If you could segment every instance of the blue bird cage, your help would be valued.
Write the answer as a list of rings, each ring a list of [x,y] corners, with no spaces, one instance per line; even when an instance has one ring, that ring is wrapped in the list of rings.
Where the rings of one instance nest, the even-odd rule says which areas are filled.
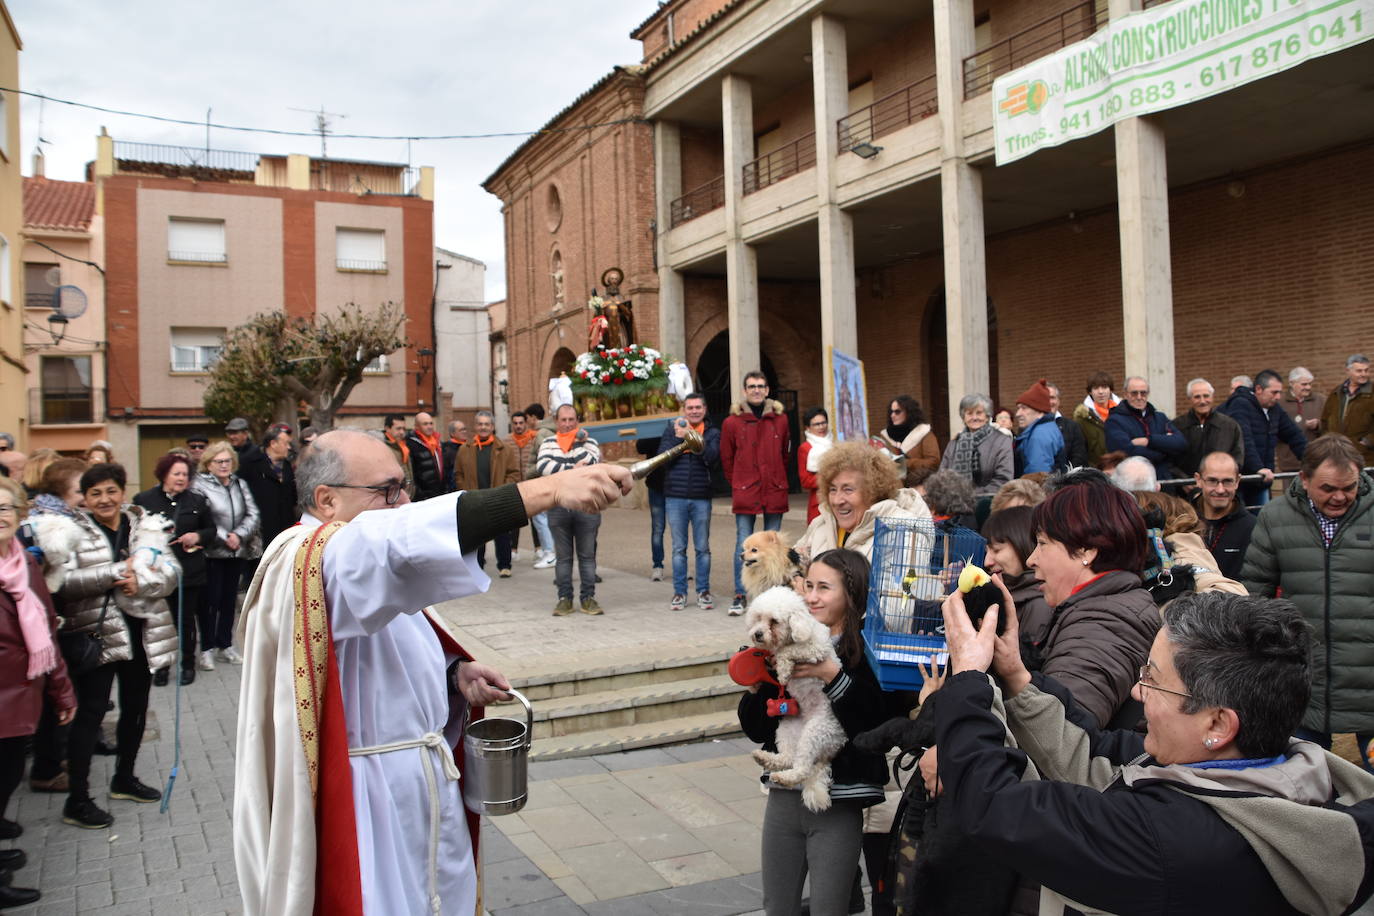
[[[917,665],[946,664],[948,658],[941,607],[944,598],[956,588],[961,570],[968,564],[982,565],[986,542],[976,531],[945,521],[935,522],[930,519],[880,518],[876,522],[867,607],[864,622],[864,644],[869,664],[884,690],[918,689],[924,680]]]

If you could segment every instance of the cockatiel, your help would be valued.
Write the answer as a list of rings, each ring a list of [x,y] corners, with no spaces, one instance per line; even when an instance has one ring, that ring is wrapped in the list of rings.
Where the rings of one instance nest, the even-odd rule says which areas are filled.
[[[995,604],[999,606],[999,614],[997,622],[997,632],[1000,636],[1005,629],[1006,609],[1000,606],[1004,603],[1002,592],[983,569],[970,563],[964,567],[959,576],[957,587],[964,597],[965,609],[975,629],[979,628],[988,608]]]

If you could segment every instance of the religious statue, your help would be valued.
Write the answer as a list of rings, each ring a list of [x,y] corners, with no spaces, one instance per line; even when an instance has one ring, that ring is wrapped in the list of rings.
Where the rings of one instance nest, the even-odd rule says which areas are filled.
[[[594,350],[599,346],[614,349],[622,348],[636,342],[632,304],[630,300],[621,298],[620,287],[624,279],[623,271],[613,266],[602,273],[601,282],[605,289],[604,298],[593,288],[588,304],[591,315],[589,330],[589,350]]]

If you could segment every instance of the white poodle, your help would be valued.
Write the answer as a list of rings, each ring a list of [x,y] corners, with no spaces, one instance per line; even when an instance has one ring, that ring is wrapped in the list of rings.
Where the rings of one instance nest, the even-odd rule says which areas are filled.
[[[831,761],[848,740],[823,690],[823,683],[816,677],[792,678],[795,664],[837,660],[827,628],[811,615],[802,598],[789,587],[773,587],[760,594],[749,606],[746,621],[749,642],[772,652],[775,675],[798,705],[799,715],[780,717],[776,737],[777,753],[755,750],[752,757],[769,772],[771,782],[787,788],[801,786],[803,804],[814,813],[830,808]]]

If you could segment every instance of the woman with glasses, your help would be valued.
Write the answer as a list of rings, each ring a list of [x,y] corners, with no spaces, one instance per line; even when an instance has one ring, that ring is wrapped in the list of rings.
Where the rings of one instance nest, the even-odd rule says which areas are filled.
[[[71,654],[67,657],[79,707],[68,738],[68,796],[63,813],[64,823],[87,829],[107,828],[114,819],[92,799],[89,788],[91,761],[115,679],[119,686],[119,714],[115,773],[109,785],[109,798],[146,803],[159,801],[162,793],[136,779],[134,769],[144,730],[152,673],[174,663],[178,637],[164,599],[175,589],[180,570],[170,550],[162,524],[145,524],[145,510],[125,503],[126,472],[120,464],[98,464],[83,472],[80,482],[85,507],[70,521],[56,516],[36,532],[50,569],[59,579],[56,594],[62,609],[63,633],[92,635],[98,642],[96,663],[82,672]],[[76,529],[75,568],[51,568],[53,561],[70,543],[67,534],[74,523]]]
[[[1040,912],[1080,911],[1125,914],[1340,913],[1358,910],[1374,888],[1374,777],[1309,742],[1293,739],[1311,693],[1311,635],[1301,615],[1289,602],[1215,592],[1186,594],[1163,608],[1163,625],[1133,676],[1133,693],[1144,709],[1149,732],[1104,731],[1055,678],[1029,672],[1021,662],[1014,604],[1005,592],[1005,634],[997,638],[993,613],[975,633],[957,592],[944,607],[951,669],[935,718],[941,749],[938,772],[924,773],[928,786],[945,794],[941,806],[984,851],[1042,886]],[[987,669],[999,679],[1006,723],[992,709],[999,699]],[[1022,781],[1029,761],[1045,779]],[[1020,747],[1004,746],[1008,728]]]
[[[214,670],[215,659],[240,665],[243,659],[232,644],[236,597],[244,559],[249,556],[250,542],[259,525],[259,510],[246,483],[237,476],[238,458],[234,447],[226,441],[218,441],[207,447],[200,460],[200,472],[192,483],[193,489],[208,501],[216,536],[205,546],[206,568],[205,598],[207,631],[202,630],[199,668],[204,671]]]
[[[828,414],[823,407],[817,406],[807,411],[803,418],[804,428],[804,441],[798,449],[798,470],[800,486],[808,494],[807,521],[808,526],[819,514],[817,474],[821,457],[835,444],[830,434]]]
[[[876,438],[898,462],[904,478],[917,468],[935,469],[939,464],[941,456],[938,443],[919,403],[911,395],[899,395],[890,402],[888,413],[889,424],[877,434]],[[903,479],[906,486],[915,486],[915,480]]]
[[[0,764],[0,839],[13,840],[22,834],[21,824],[4,818],[9,802],[23,775],[26,744],[38,726],[45,699],[54,708],[57,723],[68,724],[76,712],[76,698],[55,637],[57,618],[39,566],[16,537],[25,506],[24,491],[16,481],[0,477],[0,661]],[[0,909],[19,906],[39,900],[39,892],[0,881]],[[17,849],[0,850],[0,875],[24,866],[26,854]]]

